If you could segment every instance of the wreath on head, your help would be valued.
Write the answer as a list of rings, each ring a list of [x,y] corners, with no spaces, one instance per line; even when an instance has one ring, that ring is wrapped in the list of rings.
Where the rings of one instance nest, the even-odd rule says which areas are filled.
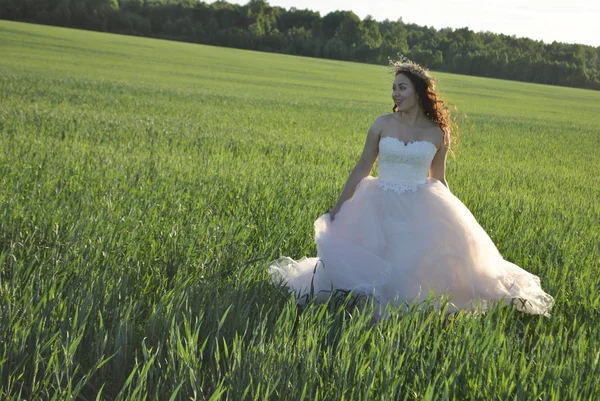
[[[404,56],[399,55],[399,60],[394,60],[390,58],[389,59],[390,74],[394,77],[400,73],[407,72],[419,78],[425,82],[427,86],[433,88],[434,86],[435,80],[429,73],[426,67],[420,65],[416,63]]]

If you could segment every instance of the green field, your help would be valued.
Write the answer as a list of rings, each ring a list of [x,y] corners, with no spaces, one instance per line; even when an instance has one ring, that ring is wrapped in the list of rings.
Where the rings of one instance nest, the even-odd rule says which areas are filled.
[[[373,326],[368,311],[342,304],[310,305],[297,321],[295,301],[268,281],[267,262],[280,256],[314,256],[313,221],[333,206],[362,148],[367,129],[374,118],[391,110],[390,79],[385,67],[245,51],[0,21],[0,400],[82,399],[131,400],[587,400],[600,399],[600,250],[600,92],[434,73],[441,93],[456,110],[460,138],[448,163],[447,178],[451,190],[467,205],[507,259],[540,276],[543,288],[557,299],[552,318],[523,315],[510,308],[496,309],[481,318],[458,317],[446,323],[443,315],[428,306],[397,314]]]

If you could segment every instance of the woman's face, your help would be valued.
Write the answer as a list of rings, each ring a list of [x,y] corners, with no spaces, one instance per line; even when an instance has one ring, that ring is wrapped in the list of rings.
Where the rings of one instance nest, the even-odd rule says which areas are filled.
[[[394,79],[392,87],[392,98],[396,105],[399,112],[404,112],[419,106],[419,100],[413,84],[407,76],[400,72]]]

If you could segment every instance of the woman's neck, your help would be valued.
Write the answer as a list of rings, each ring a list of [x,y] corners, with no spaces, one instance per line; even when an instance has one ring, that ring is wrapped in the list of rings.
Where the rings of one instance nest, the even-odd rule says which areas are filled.
[[[401,121],[408,124],[412,126],[420,125],[422,123],[429,121],[429,120],[420,107],[416,107],[406,111],[399,112],[399,117]]]

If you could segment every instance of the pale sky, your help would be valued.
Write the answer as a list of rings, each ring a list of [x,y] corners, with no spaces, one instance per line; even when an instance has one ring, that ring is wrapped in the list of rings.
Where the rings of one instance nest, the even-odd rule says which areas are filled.
[[[467,27],[475,32],[488,31],[521,37],[525,37],[550,43],[555,40],[559,42],[584,44],[596,47],[600,45],[600,1],[596,0],[457,0],[282,0],[268,0],[270,5],[288,8],[308,9],[321,12],[321,17],[334,10],[350,10],[362,18],[370,14],[379,22],[385,19],[396,20],[400,17],[406,23],[413,23],[438,29],[446,27],[455,28]],[[248,1],[227,0],[231,3],[246,4]]]

